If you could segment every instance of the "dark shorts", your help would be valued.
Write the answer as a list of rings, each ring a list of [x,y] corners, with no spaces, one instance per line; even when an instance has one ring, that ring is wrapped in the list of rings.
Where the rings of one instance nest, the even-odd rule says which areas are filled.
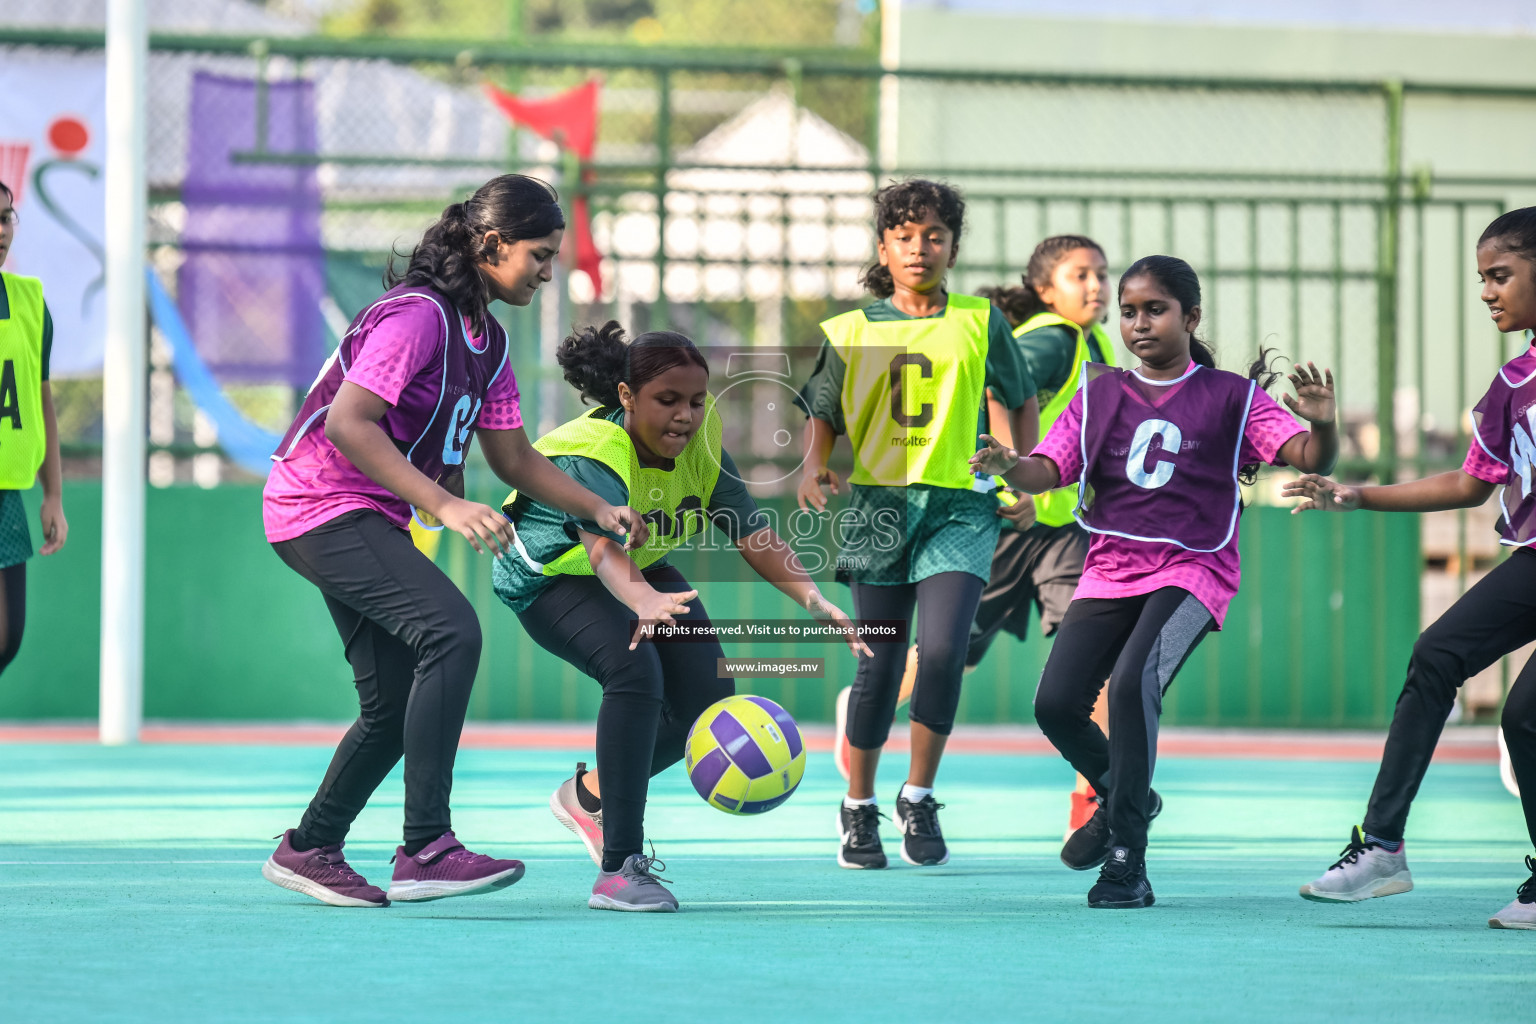
[[[34,552],[27,516],[20,490],[0,491],[0,568],[7,568],[24,562],[32,557]]]
[[[1000,535],[992,560],[990,574],[971,630],[966,665],[977,666],[1000,631],[1005,631],[1021,640],[1026,639],[1032,606],[1038,608],[1044,636],[1053,636],[1072,600],[1083,571],[1090,537],[1076,522],[1054,527],[1037,523],[1024,531],[1005,528]]]

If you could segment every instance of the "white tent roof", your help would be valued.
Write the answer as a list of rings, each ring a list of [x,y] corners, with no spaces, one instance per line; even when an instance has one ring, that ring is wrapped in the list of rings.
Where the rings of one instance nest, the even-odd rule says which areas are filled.
[[[854,297],[861,293],[856,277],[873,250],[870,156],[867,148],[811,111],[797,105],[788,92],[775,89],[678,155],[684,167],[667,174],[667,297],[672,301],[767,299],[786,294],[797,297]],[[658,290],[654,261],[658,232],[655,197],[647,192],[623,197],[618,215],[596,224],[599,245],[615,258],[619,293],[646,301],[655,300]]]

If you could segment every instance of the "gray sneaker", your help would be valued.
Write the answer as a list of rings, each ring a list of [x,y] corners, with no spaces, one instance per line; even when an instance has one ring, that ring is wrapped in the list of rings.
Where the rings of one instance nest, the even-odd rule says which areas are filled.
[[[1342,852],[1341,858],[1316,880],[1300,887],[1300,895],[1306,899],[1321,902],[1353,902],[1412,891],[1413,884],[1406,860],[1405,845],[1394,854],[1375,843],[1366,841],[1360,828],[1356,826],[1352,831],[1351,840]]]
[[[1505,907],[1489,920],[1489,927],[1498,929],[1536,930],[1536,858],[1528,856],[1524,859],[1526,866],[1531,872],[1531,878],[1518,887],[1516,899]]]
[[[640,853],[628,856],[619,871],[607,872],[600,870],[588,903],[588,908],[635,912],[675,912],[679,903],[654,871],[667,869],[664,863]]]

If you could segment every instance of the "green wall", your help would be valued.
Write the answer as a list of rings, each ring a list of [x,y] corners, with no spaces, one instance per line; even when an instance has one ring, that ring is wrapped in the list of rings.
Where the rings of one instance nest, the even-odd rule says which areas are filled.
[[[1386,722],[1419,622],[1418,529],[1415,517],[1316,515],[1292,517],[1283,509],[1258,507],[1245,513],[1242,540],[1245,582],[1223,632],[1207,638],[1169,692],[1165,719],[1172,725],[1370,727]],[[251,720],[346,719],[356,710],[341,647],[318,593],[283,565],[262,538],[259,488],[230,486],[209,490],[190,488],[150,489],[148,505],[145,716],[159,719]],[[100,486],[71,480],[65,494],[72,535],[64,552],[30,562],[27,636],[17,660],[0,680],[0,719],[81,719],[96,714],[99,642]],[[489,562],[450,536],[439,560],[473,597],[485,627],[486,647],[470,713],[476,719],[590,719],[600,698],[597,685],[536,647],[489,591]],[[1036,636],[1021,644],[1004,635],[979,670],[967,677],[959,715],[964,722],[1029,722],[1032,695],[1048,645]],[[805,721],[830,720],[835,690],[853,678],[853,656],[831,645],[740,646],[727,647],[730,655],[826,657],[827,680],[753,681],[743,688],[775,698]],[[701,594],[713,618],[798,618],[798,609],[766,584],[704,582]],[[679,557],[679,565],[699,581],[711,576],[709,559],[737,560],[731,552]],[[829,592],[847,608],[847,590],[831,585]],[[35,524],[37,491],[27,497]]]

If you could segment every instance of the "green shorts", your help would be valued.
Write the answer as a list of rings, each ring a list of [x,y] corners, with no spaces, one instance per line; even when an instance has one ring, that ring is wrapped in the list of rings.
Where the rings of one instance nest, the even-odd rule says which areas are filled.
[[[8,568],[30,559],[34,553],[26,512],[20,490],[0,491],[0,568]]]
[[[903,487],[853,486],[848,509],[838,515],[850,516],[857,529],[840,529],[837,578],[840,582],[891,585],[913,583],[944,572],[964,571],[987,581],[1001,526],[995,494],[922,485]]]

